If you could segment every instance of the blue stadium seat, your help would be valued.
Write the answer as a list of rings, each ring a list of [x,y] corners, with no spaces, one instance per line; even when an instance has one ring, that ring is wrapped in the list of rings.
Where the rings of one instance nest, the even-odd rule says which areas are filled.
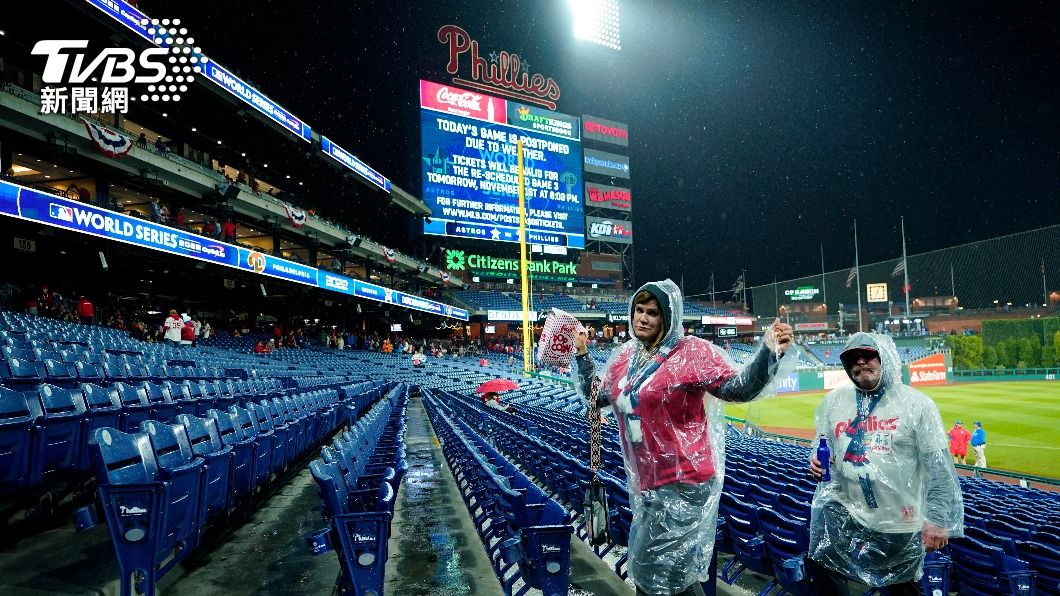
[[[261,428],[258,420],[253,411],[237,406],[230,406],[227,412],[232,419],[233,425],[239,428],[244,438],[251,439],[255,442],[253,473],[255,486],[264,486],[269,483],[273,467],[273,447],[275,436],[271,429],[265,429]]]
[[[146,391],[141,387],[136,387],[123,382],[115,382],[111,386],[117,389],[122,405],[122,419],[120,428],[125,432],[129,433],[139,431],[141,423],[151,417],[151,407],[147,399]]]
[[[809,547],[809,527],[801,521],[789,518],[774,510],[764,507],[758,507],[756,512],[760,534],[764,542],[765,549],[773,569],[773,576],[784,592],[793,596],[812,596],[815,592],[811,584],[812,578],[808,572],[805,562],[805,557]]]
[[[230,493],[229,501],[230,508],[234,508],[238,503],[254,494],[255,486],[254,466],[255,462],[255,442],[253,436],[248,437],[243,434],[241,427],[237,425],[234,415],[224,411],[214,409],[207,412],[207,417],[213,420],[217,428],[221,442],[232,450]]]
[[[78,361],[74,363],[75,372],[78,382],[83,383],[98,383],[103,382],[104,378],[102,373],[96,365],[85,361]]]
[[[310,463],[310,470],[318,486],[318,492],[324,505],[325,513],[331,524],[329,535],[332,545],[336,546],[342,571],[339,580],[339,593],[345,595],[365,594],[370,593],[383,594],[384,571],[388,554],[388,536],[395,494],[389,484],[383,482],[377,491],[364,491],[372,494],[366,499],[351,499],[337,464],[315,460]]]
[[[179,424],[169,424],[153,420],[144,420],[141,425],[142,429],[149,437],[160,473],[175,489],[185,491],[184,495],[168,506],[166,521],[171,531],[181,531],[185,528],[194,527],[200,532],[204,529],[206,509],[202,498],[204,460],[196,456],[192,450],[188,436],[183,426]]]
[[[229,497],[231,490],[230,486],[233,458],[233,449],[222,442],[216,420],[209,418],[205,419],[187,415],[179,415],[177,422],[182,425],[187,434],[192,451],[195,455],[204,459],[204,504],[208,520],[229,512]]]
[[[1034,573],[1026,563],[1008,555],[999,547],[991,546],[971,538],[960,538],[949,541],[949,548],[952,556],[955,581],[957,589],[962,595],[975,596],[1017,595],[1029,594],[1034,581]]]
[[[18,358],[11,358],[0,363],[0,379],[5,385],[15,388],[27,388],[31,385],[35,385],[43,381],[44,375],[43,363],[35,362],[29,360]]]
[[[33,430],[37,420],[41,415],[40,406],[36,397],[0,386],[0,494],[14,492],[20,489],[28,488],[31,482],[30,463],[32,454]]]
[[[1035,581],[1039,594],[1052,596],[1060,594],[1060,550],[1040,543],[1029,541],[1016,541],[1016,547],[1019,559],[1028,563],[1031,569],[1037,573]]]
[[[142,381],[139,385],[143,390],[146,400],[150,407],[150,418],[167,424],[172,424],[178,412],[178,408],[179,404],[174,401],[167,387],[146,381]]]
[[[734,584],[744,570],[749,569],[754,572],[768,577],[773,575],[772,561],[769,556],[759,529],[755,507],[738,499],[730,494],[722,492],[718,515],[723,515],[736,556],[721,572],[722,579],[730,585]],[[770,584],[776,584],[774,579]]]
[[[198,546],[200,529],[199,502],[201,460],[166,471],[159,467],[150,439],[144,433],[126,434],[112,428],[96,429],[95,443],[99,450],[97,475],[100,497],[121,571],[120,584],[122,596],[138,594],[154,594],[158,580]],[[179,446],[176,450],[178,459],[183,455]]]
[[[37,435],[31,463],[31,484],[36,485],[55,482],[58,478],[80,469],[82,460],[81,452],[85,447],[86,440],[82,437],[85,428],[86,406],[80,389],[70,389],[46,384],[38,386],[36,394],[41,407],[41,416],[38,420],[36,429]]]
[[[103,427],[120,428],[122,407],[118,390],[112,387],[106,388],[91,384],[84,383],[79,387],[86,406],[86,414],[83,419],[84,427],[82,436],[87,438],[86,448],[82,450],[82,454],[79,468],[83,471],[91,471],[93,466],[91,446],[95,440],[95,430]]]

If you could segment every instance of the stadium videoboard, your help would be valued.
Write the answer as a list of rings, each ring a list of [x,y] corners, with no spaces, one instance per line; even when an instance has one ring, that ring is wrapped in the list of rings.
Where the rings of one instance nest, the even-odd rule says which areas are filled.
[[[517,140],[523,140],[525,192],[527,208],[527,243],[582,249],[585,245],[585,223],[583,201],[581,126],[578,118],[445,85],[420,81],[423,200],[432,212],[431,221],[424,223],[424,234],[513,242],[519,242]]]

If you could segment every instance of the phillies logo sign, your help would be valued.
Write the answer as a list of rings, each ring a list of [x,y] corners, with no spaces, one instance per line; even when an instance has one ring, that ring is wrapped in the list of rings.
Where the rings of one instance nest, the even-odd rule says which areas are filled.
[[[479,44],[461,27],[454,25],[444,25],[438,30],[437,37],[438,41],[448,46],[448,61],[446,69],[450,75],[459,75],[461,64],[461,56],[466,54],[469,67],[468,78],[454,77],[456,83],[482,91],[497,93],[555,110],[557,100],[561,94],[559,86],[551,77],[546,79],[541,73],[529,74],[520,55],[506,51],[490,52],[488,58],[480,55]]]

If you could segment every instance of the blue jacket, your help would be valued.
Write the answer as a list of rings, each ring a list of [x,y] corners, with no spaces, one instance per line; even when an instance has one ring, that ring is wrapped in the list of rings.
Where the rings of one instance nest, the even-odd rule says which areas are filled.
[[[984,445],[986,444],[986,435],[985,431],[981,428],[977,428],[972,434],[970,443],[974,447]]]

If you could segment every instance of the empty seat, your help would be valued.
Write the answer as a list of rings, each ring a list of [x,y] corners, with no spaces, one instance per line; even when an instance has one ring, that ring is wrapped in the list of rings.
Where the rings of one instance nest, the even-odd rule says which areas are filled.
[[[231,477],[229,502],[231,508],[240,501],[252,495],[255,489],[255,444],[254,435],[245,436],[243,430],[238,423],[238,416],[229,412],[214,409],[207,412],[207,417],[213,420],[216,425],[222,443],[232,449]],[[269,467],[266,465],[266,474]]]
[[[0,387],[0,493],[10,493],[30,485],[30,460],[32,448],[32,430],[41,413],[39,404],[36,398],[8,388]]]
[[[208,520],[229,511],[230,478],[233,453],[232,447],[226,445],[222,442],[216,420],[209,418],[205,419],[187,415],[179,415],[177,422],[183,426],[194,454],[204,459],[204,504]]]
[[[84,420],[87,408],[80,389],[71,389],[50,385],[40,385],[36,392],[41,408],[41,416],[37,424],[37,435],[31,463],[31,484],[50,482],[66,473],[79,470],[82,462],[81,451],[84,447],[83,433],[85,429]]]
[[[121,572],[121,595],[154,594],[158,579],[190,553],[198,544],[201,524],[199,501],[202,459],[190,459],[192,453],[185,440],[182,446],[175,438],[159,437],[159,444],[167,460],[176,466],[160,467],[150,438],[145,433],[127,434],[112,428],[104,428],[95,430],[95,444],[99,450],[97,476],[101,501]]]

